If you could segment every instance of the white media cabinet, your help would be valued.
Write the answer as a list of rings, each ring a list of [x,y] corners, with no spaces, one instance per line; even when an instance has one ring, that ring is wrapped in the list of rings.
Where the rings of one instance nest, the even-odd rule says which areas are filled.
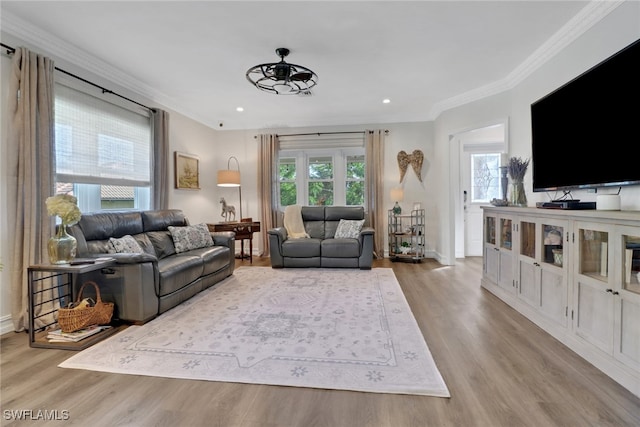
[[[636,395],[640,397],[640,211],[567,210],[507,207],[485,207],[483,215],[484,226],[483,235],[484,246],[482,286]]]

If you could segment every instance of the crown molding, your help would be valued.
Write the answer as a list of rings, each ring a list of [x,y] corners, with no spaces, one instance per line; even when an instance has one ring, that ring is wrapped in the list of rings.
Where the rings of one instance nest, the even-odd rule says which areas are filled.
[[[503,79],[436,103],[429,115],[429,120],[434,120],[444,111],[497,94],[515,87],[583,34],[612,11],[625,2],[625,0],[617,0],[615,1],[591,1],[548,40],[531,54],[528,58]]]

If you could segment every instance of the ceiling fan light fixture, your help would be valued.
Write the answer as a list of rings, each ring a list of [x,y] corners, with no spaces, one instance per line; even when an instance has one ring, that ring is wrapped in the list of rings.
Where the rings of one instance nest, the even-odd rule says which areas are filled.
[[[262,91],[278,94],[296,94],[308,92],[311,88],[317,84],[318,76],[311,70],[303,66],[288,63],[283,59],[291,52],[286,48],[278,48],[275,53],[281,58],[281,62],[260,64],[250,68],[246,73],[246,77],[249,82]]]

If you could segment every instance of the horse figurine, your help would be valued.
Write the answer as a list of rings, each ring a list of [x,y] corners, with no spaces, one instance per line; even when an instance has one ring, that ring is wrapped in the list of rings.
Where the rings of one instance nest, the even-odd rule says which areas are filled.
[[[228,205],[223,197],[220,198],[220,202],[222,205],[222,209],[221,216],[225,218],[225,222],[229,222],[229,216],[233,214],[233,221],[235,221],[235,207],[232,205]]]

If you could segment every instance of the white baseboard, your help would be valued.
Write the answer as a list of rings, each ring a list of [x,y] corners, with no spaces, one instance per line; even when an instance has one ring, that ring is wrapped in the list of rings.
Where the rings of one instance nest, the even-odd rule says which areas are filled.
[[[0,335],[10,332],[14,332],[14,328],[12,320],[10,315],[7,315],[0,318]]]

